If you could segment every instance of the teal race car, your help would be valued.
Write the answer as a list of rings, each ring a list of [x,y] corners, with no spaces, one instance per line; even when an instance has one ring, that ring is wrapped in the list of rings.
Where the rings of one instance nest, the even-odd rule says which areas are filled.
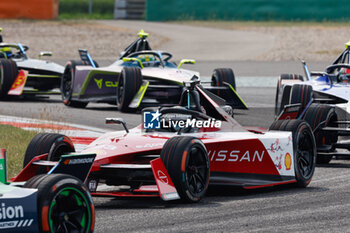
[[[6,149],[0,149],[0,232],[5,233],[24,232],[28,233],[47,232],[63,233],[74,232],[88,233],[94,231],[94,223],[95,219],[94,206],[90,195],[83,183],[90,170],[96,154],[74,155],[64,156],[60,159],[59,163],[44,174],[34,176],[30,179],[24,182],[8,182],[6,172]],[[24,177],[30,174],[21,173],[16,177],[20,176]],[[33,158],[34,161],[39,158]]]

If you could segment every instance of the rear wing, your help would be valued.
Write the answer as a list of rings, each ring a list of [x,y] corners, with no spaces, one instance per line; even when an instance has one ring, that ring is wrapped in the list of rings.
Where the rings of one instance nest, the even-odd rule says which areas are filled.
[[[59,173],[68,174],[74,176],[78,178],[84,183],[89,174],[93,163],[96,156],[96,154],[86,154],[80,155],[76,154],[78,155],[63,155],[59,161],[48,173],[49,174],[55,174]]]
[[[60,161],[46,161],[47,155],[48,154],[45,154],[34,157],[26,167],[15,177],[11,179],[11,182],[18,182],[25,181],[37,174],[42,173],[43,168],[47,168],[48,174],[52,174],[61,173],[66,174],[74,176],[78,178],[84,183],[89,174],[95,158],[97,154],[80,154],[62,155]]]

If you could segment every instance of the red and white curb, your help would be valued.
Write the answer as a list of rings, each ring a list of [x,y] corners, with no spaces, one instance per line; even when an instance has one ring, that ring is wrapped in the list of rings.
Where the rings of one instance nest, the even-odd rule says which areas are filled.
[[[0,115],[0,125],[10,125],[27,130],[31,130],[39,132],[58,133],[63,134],[71,138],[74,144],[75,148],[77,152],[81,151],[89,144],[97,138],[109,130],[106,130],[77,124],[73,124],[62,122],[43,120],[10,116]]]

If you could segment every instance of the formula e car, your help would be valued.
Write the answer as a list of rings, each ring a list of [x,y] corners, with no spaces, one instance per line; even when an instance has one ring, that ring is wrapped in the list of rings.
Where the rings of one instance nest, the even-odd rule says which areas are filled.
[[[275,108],[275,113],[277,118],[303,119],[309,123],[313,130],[316,139],[318,154],[317,163],[329,163],[333,156],[342,155],[340,156],[350,155],[350,153],[339,151],[339,149],[345,149],[350,150],[350,144],[345,140],[344,136],[350,136],[349,123],[349,115],[350,111],[349,104],[350,97],[349,93],[350,87],[349,83],[350,75],[350,41],[346,43],[346,48],[332,64],[326,68],[325,72],[310,72],[305,62],[302,61],[306,77],[306,80],[302,75],[290,74],[282,74],[279,78],[277,85]]]
[[[27,56],[26,52],[29,48],[28,46],[17,43],[4,43],[0,34],[0,99],[9,96],[29,95],[42,94],[60,94],[60,91],[52,91],[52,90],[60,87],[61,83],[61,77],[64,71],[64,67],[51,61],[41,60],[42,56],[52,56],[52,52],[41,52],[38,59],[32,59]],[[0,27],[0,33],[2,30]]]
[[[91,197],[83,182],[88,174],[94,159],[95,155],[76,155],[62,156],[59,162],[45,175],[43,170],[40,175],[31,174],[32,178],[25,182],[8,182],[6,175],[6,151],[0,148],[0,230],[2,233],[41,232],[93,232],[94,228],[94,208]],[[81,172],[73,172],[77,170]]]
[[[106,124],[123,124],[125,131],[107,133],[90,144],[82,153],[93,153],[97,155],[89,175],[87,184],[92,196],[123,197],[160,197],[166,201],[178,199],[189,202],[198,202],[204,195],[209,185],[220,185],[239,186],[247,189],[251,189],[291,183],[301,187],[306,187],[310,182],[314,172],[316,151],[314,137],[310,127],[307,123],[301,120],[284,120],[275,122],[269,132],[262,132],[257,129],[247,129],[238,124],[227,111],[223,110],[218,103],[221,99],[202,87],[197,81],[190,84],[185,95],[190,102],[185,101],[184,106],[149,108],[143,110],[143,124],[135,128],[128,130],[125,121],[119,118],[106,118]],[[39,155],[46,151],[34,150],[26,155],[30,158],[36,158],[35,162],[25,162],[26,166],[22,172],[27,174],[37,172],[47,166],[54,166],[61,153],[68,153],[63,148],[59,148],[53,143],[49,143],[43,138],[34,138],[31,144],[39,148],[45,145],[49,154]],[[14,178],[20,180],[30,178],[24,175]],[[112,186],[106,190],[105,185]]]
[[[172,56],[169,52],[152,50],[147,40],[148,34],[141,30],[139,33],[139,38],[127,47],[118,60],[109,66],[105,67],[97,67],[90,55],[86,50],[79,50],[82,61],[69,61],[66,66],[63,75],[61,88],[63,103],[68,106],[77,107],[84,107],[90,102],[103,102],[116,104],[121,111],[134,111],[140,107],[167,105],[177,105],[184,90],[184,81],[199,80],[199,73],[194,71],[181,69],[182,64],[194,64],[194,60],[183,59],[178,66],[171,60]],[[227,104],[235,108],[247,109],[246,105],[236,92],[235,77],[231,69],[221,68],[223,69],[215,69],[212,78],[211,85],[205,88],[225,99]]]

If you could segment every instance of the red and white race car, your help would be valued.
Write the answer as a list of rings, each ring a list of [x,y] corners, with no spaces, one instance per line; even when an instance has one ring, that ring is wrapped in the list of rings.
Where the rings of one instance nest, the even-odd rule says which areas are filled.
[[[269,131],[261,132],[259,128],[247,130],[234,120],[229,113],[229,108],[221,108],[219,102],[223,100],[196,84],[191,83],[184,102],[187,107],[161,107],[157,109],[143,109],[143,124],[130,130],[122,119],[116,118],[106,119],[106,123],[122,124],[125,130],[105,134],[93,142],[81,153],[85,154],[94,153],[96,157],[88,178],[87,185],[93,196],[133,197],[159,196],[164,200],[180,199],[190,202],[198,202],[204,195],[209,185],[223,185],[240,186],[247,189],[294,183],[298,186],[305,187],[310,183],[315,169],[316,148],[313,133],[309,125],[301,120],[284,120],[274,122]],[[32,141],[26,154],[25,170],[12,180],[17,181],[29,179],[31,174],[38,173],[44,167],[55,166],[57,159],[63,154],[74,150],[73,146],[66,140],[48,140],[49,134],[41,134]]]

